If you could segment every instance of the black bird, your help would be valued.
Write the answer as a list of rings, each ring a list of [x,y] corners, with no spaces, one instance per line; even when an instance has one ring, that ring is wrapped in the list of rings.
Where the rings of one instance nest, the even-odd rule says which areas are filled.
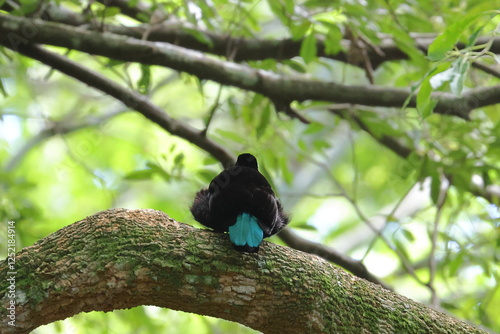
[[[282,205],[275,195],[270,185],[264,176],[259,172],[256,158],[247,152],[239,156],[234,167],[224,170],[212,180],[208,188],[198,191],[195,196],[194,202],[190,209],[195,219],[202,224],[218,232],[229,232],[229,237],[237,250],[247,252],[257,252],[263,239],[277,233],[289,222],[289,218],[283,211]]]

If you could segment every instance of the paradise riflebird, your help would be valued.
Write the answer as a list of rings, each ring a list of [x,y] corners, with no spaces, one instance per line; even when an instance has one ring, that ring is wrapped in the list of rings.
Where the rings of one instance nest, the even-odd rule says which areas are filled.
[[[263,239],[279,232],[290,220],[284,212],[281,203],[276,197],[268,181],[258,170],[258,164],[256,158],[248,153],[240,154],[234,166],[223,171],[212,180],[208,188],[198,191],[195,196],[194,202],[190,209],[195,219],[203,225],[208,227],[217,232],[229,232],[230,239],[237,250],[247,252],[257,252]]]

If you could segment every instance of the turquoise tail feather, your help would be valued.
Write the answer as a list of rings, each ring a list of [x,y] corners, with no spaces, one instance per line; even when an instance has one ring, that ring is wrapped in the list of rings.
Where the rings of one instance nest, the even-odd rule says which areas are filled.
[[[247,245],[250,247],[258,247],[261,243],[263,239],[263,231],[260,227],[257,222],[257,218],[247,213],[243,213],[237,217],[236,223],[229,227],[229,232],[230,240],[237,246],[243,246]]]

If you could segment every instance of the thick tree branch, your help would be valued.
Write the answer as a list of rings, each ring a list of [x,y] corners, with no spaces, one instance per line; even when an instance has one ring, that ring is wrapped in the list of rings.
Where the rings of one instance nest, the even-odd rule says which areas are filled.
[[[39,326],[69,317],[80,312],[109,311],[144,305],[151,305],[218,317],[238,322],[266,333],[296,333],[357,333],[361,332],[420,333],[486,333],[463,322],[346,273],[315,256],[266,242],[256,254],[239,253],[233,249],[226,235],[200,230],[175,221],[159,211],[115,209],[102,212],[63,228],[16,254],[13,274],[7,260],[0,262],[0,311],[2,319],[6,318],[11,299],[15,301],[15,328],[2,321],[0,325],[1,333],[27,333]]]
[[[275,100],[287,102],[293,101],[320,100],[341,103],[351,103],[370,106],[402,107],[409,98],[409,107],[415,107],[416,99],[408,89],[404,89],[370,86],[351,86],[313,80],[301,75],[290,77],[281,76],[271,72],[252,68],[247,66],[210,58],[201,53],[164,43],[144,41],[108,33],[90,32],[76,28],[54,23],[4,15],[0,15],[0,42],[17,51],[24,43],[40,43],[64,47],[120,60],[167,67],[192,74],[198,77],[256,92]],[[447,93],[434,93],[430,96],[437,101],[434,111],[438,113],[467,118],[470,111],[479,107],[500,103],[500,86],[472,89],[460,97]]]

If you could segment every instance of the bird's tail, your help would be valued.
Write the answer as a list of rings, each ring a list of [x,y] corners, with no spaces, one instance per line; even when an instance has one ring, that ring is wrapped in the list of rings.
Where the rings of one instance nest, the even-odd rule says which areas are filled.
[[[229,227],[229,233],[230,239],[235,246],[236,249],[240,251],[253,252],[257,252],[261,243],[263,239],[264,233],[261,227],[259,226],[257,218],[247,213],[243,213],[237,217],[235,224]]]

